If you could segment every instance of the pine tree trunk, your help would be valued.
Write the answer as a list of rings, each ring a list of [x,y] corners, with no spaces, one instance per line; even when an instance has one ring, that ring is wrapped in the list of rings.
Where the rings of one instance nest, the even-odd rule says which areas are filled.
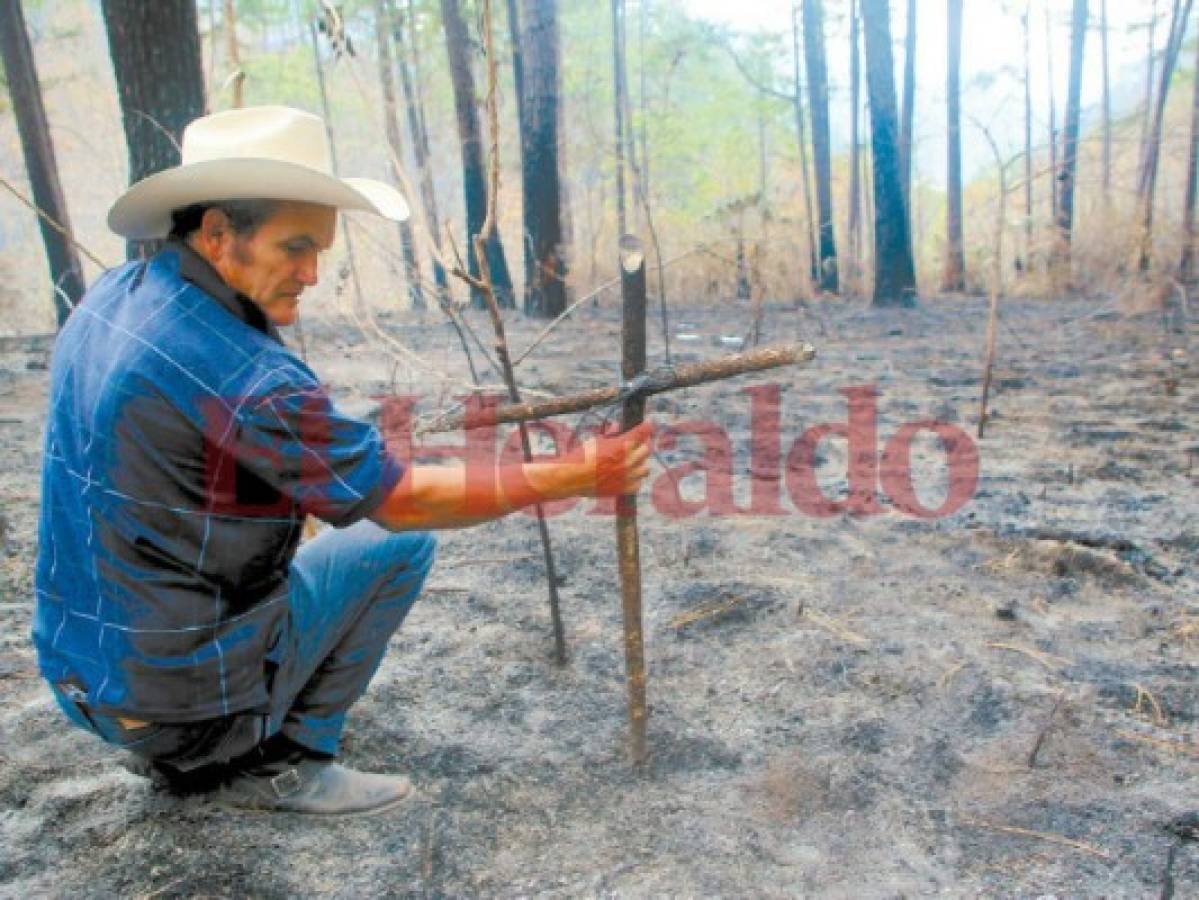
[[[611,0],[612,45],[613,49],[613,82],[615,169],[619,237],[626,234],[628,230],[625,179],[625,124],[624,83],[626,76],[624,37],[623,0]]]
[[[223,10],[224,26],[226,38],[226,49],[230,71],[229,77],[232,88],[232,108],[240,108],[244,107],[244,89],[245,73],[241,65],[239,47],[237,38],[236,17],[234,0],[224,0]]]
[[[529,130],[526,87],[524,67],[525,63],[520,12],[517,0],[506,0],[512,60],[515,99],[518,117],[519,149],[522,177],[522,199],[527,213],[529,185],[525,181],[527,145]],[[531,312],[531,292],[534,279],[534,258],[531,235],[527,231],[527,214],[522,232],[522,254],[524,266],[523,288],[523,307],[526,314]]]
[[[1195,214],[1197,195],[1199,191],[1199,43],[1197,43],[1196,58],[1196,75],[1193,93],[1191,131],[1188,159],[1186,197],[1184,211],[1184,241],[1180,264],[1180,279],[1185,282],[1190,281],[1195,277]]]
[[[1180,265],[1180,277],[1185,283],[1195,278],[1195,215],[1197,195],[1199,191],[1199,42],[1197,42],[1196,57],[1196,74],[1193,95],[1190,143],[1188,160],[1186,198],[1184,212],[1184,242]]]
[[[204,82],[195,5],[191,0],[158,0],[150,4],[133,0],[101,0],[129,155],[129,179],[131,184],[162,170],[180,164],[179,143],[185,125],[205,113]],[[155,251],[160,241],[128,242],[129,259]]]
[[[458,0],[440,0],[462,157],[464,194],[467,222],[468,272],[477,278],[480,270],[473,248],[473,236],[480,233],[486,219],[487,205],[486,176],[474,78],[471,67],[469,38]],[[487,260],[500,306],[514,308],[512,284],[502,244],[496,228],[486,243]],[[485,302],[481,292],[472,288],[472,302],[476,308],[485,308]]]
[[[1029,0],[1022,18],[1024,58],[1024,161],[1025,233],[1023,271],[1028,272],[1032,266],[1034,250],[1034,219],[1033,154],[1030,39],[1031,25],[1031,0]]]
[[[809,278],[813,288],[818,282],[819,274],[815,232],[815,219],[813,211],[811,175],[808,154],[808,145],[802,91],[799,10],[796,4],[792,9],[793,62],[793,103],[796,126],[796,130],[802,176],[801,181],[806,220],[805,231],[808,247],[809,269]]]
[[[850,0],[849,16],[850,21],[850,168],[848,231],[849,254],[855,291],[860,289],[861,256],[861,189],[860,166],[861,143],[860,128],[861,93],[860,18],[855,0]]]
[[[838,266],[834,230],[831,181],[832,177],[828,93],[822,0],[803,0],[803,28],[810,100],[819,226],[819,282],[822,290],[835,293],[839,290]]]
[[[402,159],[402,142],[395,93],[390,20],[383,0],[375,0],[376,36],[379,77],[383,102],[384,129],[389,149],[389,165],[395,185],[400,185],[398,165]],[[422,279],[411,222],[407,220],[398,223],[402,255],[410,300],[414,309],[426,309],[421,283]]]
[[[901,162],[905,204],[910,213],[911,203],[912,145],[914,129],[914,119],[916,76],[917,0],[908,0],[907,11],[907,27],[905,45],[905,67],[901,130]]]
[[[1049,179],[1051,207],[1051,222],[1056,222],[1058,215],[1058,190],[1056,178],[1058,170],[1058,157],[1055,82],[1053,60],[1053,34],[1050,7],[1046,3],[1045,14],[1047,76],[1049,95],[1049,108],[1048,129],[1049,133],[1050,175]]]
[[[946,255],[941,289],[946,292],[962,292],[965,288],[965,273],[962,199],[960,81],[962,19],[962,0],[947,0],[947,61],[947,172]]]
[[[1159,167],[1161,139],[1169,90],[1194,0],[1185,0],[1185,6],[1180,6],[1179,0],[1174,0],[1170,25],[1150,129],[1147,136],[1144,162],[1138,186],[1138,195],[1141,205],[1142,216],[1138,268],[1142,272],[1148,271],[1151,265],[1156,181]]]
[[[908,217],[904,203],[899,156],[899,127],[889,15],[888,0],[861,0],[870,109],[875,217],[874,240],[874,281],[873,306],[909,306],[915,304],[916,286]]]
[[[1146,73],[1144,102],[1141,113],[1140,144],[1140,152],[1138,164],[1138,176],[1145,163],[1154,94],[1155,74],[1156,29],[1158,18],[1158,0],[1152,0],[1150,15],[1147,28]]]
[[[58,225],[61,231],[40,215],[38,221],[54,288],[52,295],[57,325],[61,327],[82,295],[84,288],[81,263],[76,249],[70,240],[71,226],[61,186],[47,117],[42,98],[33,52],[20,2],[0,2],[0,54],[32,192],[32,200],[45,216]]]
[[[525,229],[534,260],[531,280],[526,286],[526,310],[540,317],[556,317],[566,309],[565,262],[562,256],[561,198],[558,150],[560,145],[558,105],[560,101],[559,38],[556,0],[521,0],[520,16],[525,24],[520,38],[524,67],[524,115],[521,132],[523,171]]]
[[[1111,172],[1112,164],[1112,125],[1109,52],[1109,31],[1107,11],[1107,0],[1100,0],[1100,30],[1102,65],[1102,138],[1103,142],[1102,159],[1102,183],[1105,209],[1110,207]]]
[[[1062,168],[1058,178],[1060,185],[1059,214],[1058,218],[1060,263],[1068,275],[1074,212],[1074,197],[1080,124],[1081,85],[1088,14],[1088,0],[1073,0],[1071,35],[1071,60],[1066,113],[1064,127]]]
[[[424,130],[424,119],[421,98],[407,59],[405,33],[393,0],[387,0],[393,43],[397,51],[396,61],[405,101],[406,118],[419,178],[419,188],[431,239],[436,247],[440,248],[442,241],[440,215],[432,178],[428,137]],[[449,290],[446,272],[436,257],[433,261],[434,281],[438,292],[444,300],[449,301]],[[414,65],[416,60],[414,42],[412,56]]]

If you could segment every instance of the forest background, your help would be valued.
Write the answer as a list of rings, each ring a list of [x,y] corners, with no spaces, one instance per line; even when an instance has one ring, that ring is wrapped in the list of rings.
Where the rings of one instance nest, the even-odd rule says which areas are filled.
[[[625,177],[644,179],[644,201],[629,187],[631,228],[645,235],[649,207],[662,258],[682,263],[666,270],[667,297],[713,302],[749,293],[787,301],[816,293],[807,244],[809,223],[793,94],[799,78],[802,114],[812,126],[800,32],[776,25],[792,20],[789,3],[761,16],[766,24],[741,31],[677,0],[631,4],[625,25],[629,96],[628,149],[641,170]],[[968,2],[962,108],[965,289],[982,292],[990,287],[1000,183],[986,131],[1009,166],[1001,290],[1009,294],[1046,297],[1063,290],[1112,292],[1128,270],[1141,231],[1138,174],[1169,22],[1168,2],[1119,3],[1107,23],[1111,61],[1100,64],[1100,9],[1091,9],[1085,56],[1072,266],[1066,275],[1047,263],[1057,234],[1053,199],[1070,60],[1070,2],[1049,0],[986,11],[1006,18],[1008,34],[987,47],[973,46]],[[103,225],[108,206],[127,184],[127,154],[100,4],[83,0],[45,0],[24,3],[66,200],[76,237],[106,263],[120,262],[124,246]],[[568,288],[577,296],[615,275],[617,224],[612,101],[613,79],[611,14],[607,4],[565,3],[560,7],[563,207]],[[919,4],[911,198],[912,249],[921,296],[938,292],[946,283],[945,17],[942,4]],[[859,97],[859,201],[853,204],[850,76],[851,2],[825,3],[824,37],[829,61],[832,214],[844,295],[867,295],[871,271],[869,121],[864,69]],[[278,102],[321,111],[310,26],[320,11],[313,0],[240,0],[236,5],[236,41],[245,104]],[[355,52],[336,54],[324,34],[319,41],[342,170],[385,178],[390,175],[377,58],[375,2],[354,0],[338,5]],[[459,247],[466,243],[454,102],[438,3],[394,4],[411,28],[410,66],[423,93],[434,194]],[[10,196],[0,202],[0,333],[40,333],[54,329],[50,282],[32,213]],[[1177,260],[1181,252],[1190,129],[1191,54],[1184,47],[1166,104],[1155,203],[1155,258]],[[520,150],[509,31],[498,22],[502,192],[498,224],[518,286],[521,231]],[[381,310],[408,305],[400,243],[394,228],[360,220],[362,278],[370,303]],[[228,108],[235,100],[225,2],[201,0],[197,8],[210,109]],[[17,131],[6,93],[0,96],[0,130],[6,180],[28,192]],[[891,26],[897,91],[905,88],[906,3],[894,3]],[[480,96],[485,80],[478,8],[463,5]],[[309,314],[344,301],[341,280],[327,277],[308,306]],[[1097,94],[1105,65],[1110,83],[1110,160],[1105,163],[1103,105]],[[1026,171],[1023,162],[1025,78],[1029,79],[1032,160]],[[1019,38],[1027,20],[1030,54],[1024,60]],[[1031,172],[1031,216],[1020,175]],[[402,139],[404,162],[415,172],[410,142]],[[84,260],[87,281],[98,267]]]

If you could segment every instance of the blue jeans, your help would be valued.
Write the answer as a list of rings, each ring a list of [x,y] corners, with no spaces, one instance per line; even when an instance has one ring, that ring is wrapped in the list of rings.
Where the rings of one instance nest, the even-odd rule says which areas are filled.
[[[175,764],[186,770],[240,756],[268,737],[280,732],[296,743],[322,753],[336,755],[349,708],[362,696],[379,666],[391,635],[398,629],[416,599],[435,558],[435,539],[428,532],[389,532],[368,520],[344,529],[328,529],[299,549],[292,563],[289,578],[290,628],[268,657],[270,707],[267,715],[244,713],[206,722],[126,728],[114,717],[82,710],[60,686],[52,688],[66,715],[78,725],[134,753]]]

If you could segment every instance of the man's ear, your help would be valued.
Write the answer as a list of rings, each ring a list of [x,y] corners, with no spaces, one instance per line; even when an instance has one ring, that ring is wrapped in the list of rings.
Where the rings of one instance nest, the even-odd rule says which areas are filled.
[[[225,253],[233,235],[231,225],[224,212],[216,208],[209,208],[203,214],[197,236],[200,252],[211,261],[219,260]]]

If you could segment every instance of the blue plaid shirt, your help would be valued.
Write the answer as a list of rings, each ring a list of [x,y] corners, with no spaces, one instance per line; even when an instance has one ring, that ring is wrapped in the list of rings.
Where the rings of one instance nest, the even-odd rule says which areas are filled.
[[[89,291],[58,335],[52,368],[44,462],[33,634],[44,676],[98,711],[164,722],[192,721],[266,707],[266,661],[288,634],[288,569],[307,513],[341,527],[371,514],[401,478],[404,468],[389,455],[376,428],[339,413],[311,370],[288,349],[257,306],[228,287],[205,261],[184,244],[172,243],[148,262],[133,262],[106,273]]]

